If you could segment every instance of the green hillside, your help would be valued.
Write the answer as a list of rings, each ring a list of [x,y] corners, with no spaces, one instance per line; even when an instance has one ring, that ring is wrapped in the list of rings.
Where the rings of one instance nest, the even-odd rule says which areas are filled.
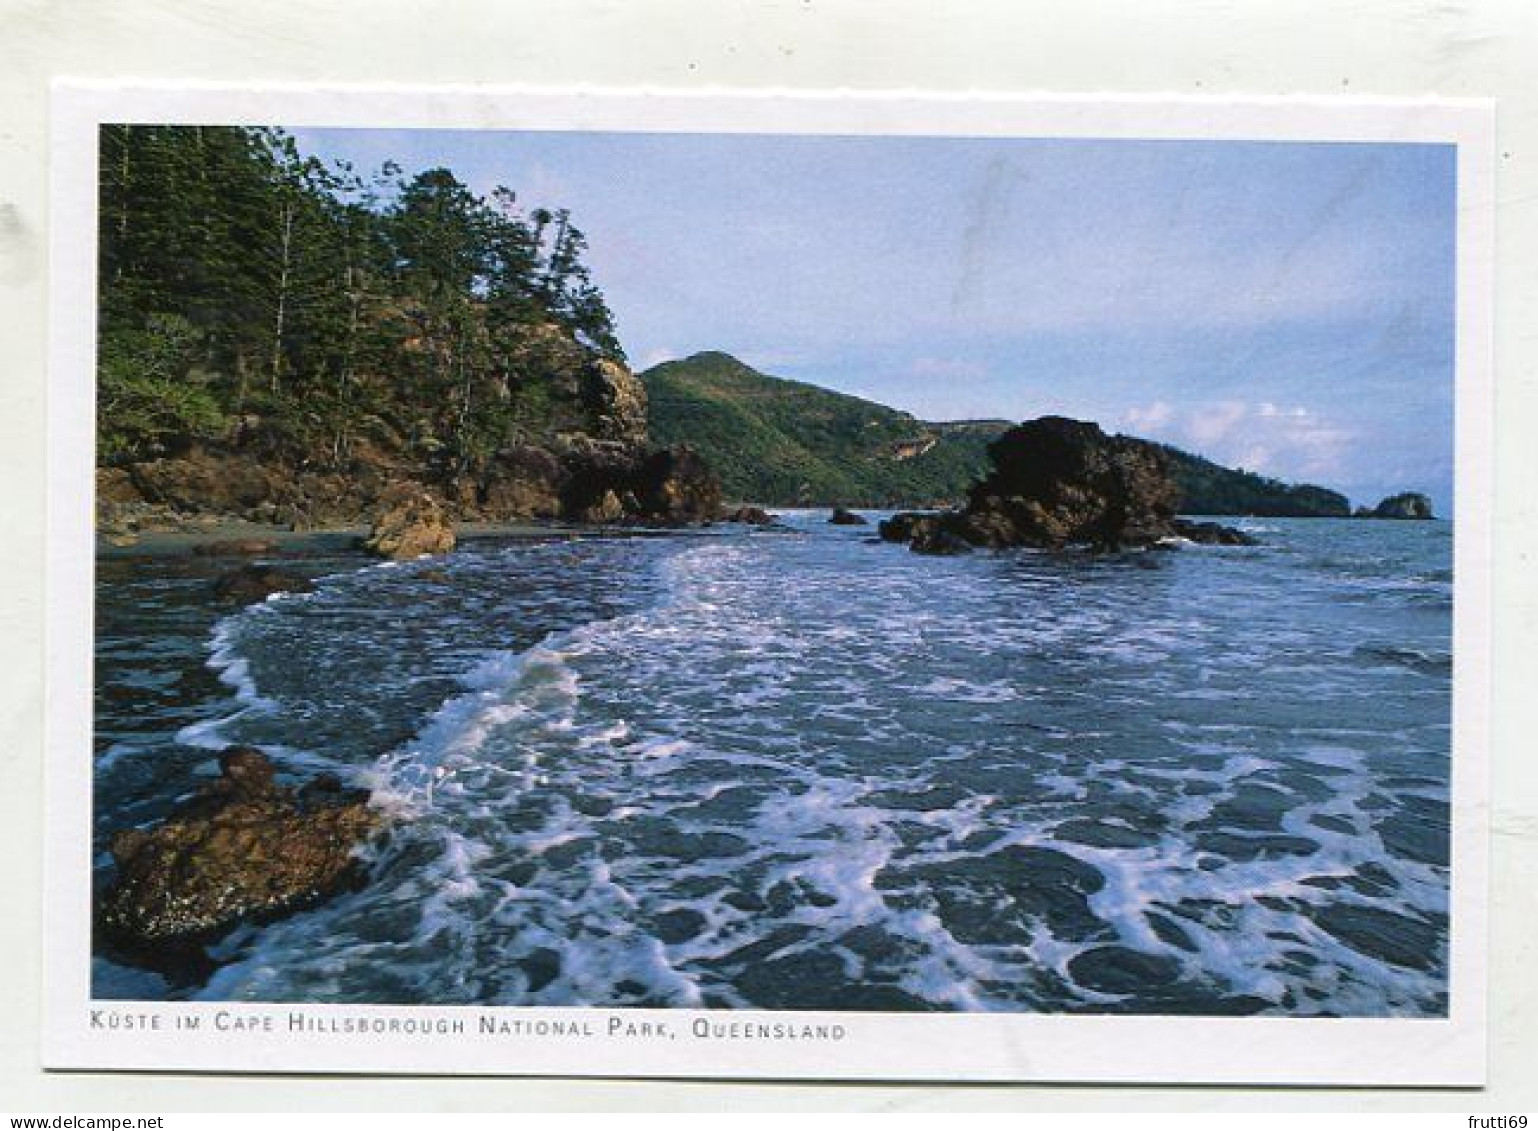
[[[1186,513],[1217,516],[1255,515],[1273,517],[1351,517],[1350,503],[1346,497],[1329,489],[1307,484],[1289,484],[1245,471],[1230,469],[1193,454],[1165,445],[1159,445],[1170,459],[1172,472],[1182,489],[1183,509]]]
[[[680,361],[666,362],[640,375],[648,390],[650,438],[657,444],[687,442],[697,447],[721,476],[727,497],[775,506],[814,505],[886,506],[954,503],[987,468],[986,445],[1009,424],[1003,421],[930,424],[897,410],[812,385],[765,376],[724,353],[701,353]]]
[[[640,375],[648,390],[650,435],[655,443],[687,442],[697,447],[720,473],[727,497],[772,506],[816,505],[891,506],[947,505],[961,500],[969,486],[988,470],[987,445],[1011,424],[1005,420],[987,420],[935,423],[865,400],[809,384],[766,376],[725,353],[709,352],[659,365]],[[1290,485],[1226,467],[1162,444],[1183,491],[1185,513],[1219,515],[1348,516],[1349,501],[1335,492],[1308,485]]]

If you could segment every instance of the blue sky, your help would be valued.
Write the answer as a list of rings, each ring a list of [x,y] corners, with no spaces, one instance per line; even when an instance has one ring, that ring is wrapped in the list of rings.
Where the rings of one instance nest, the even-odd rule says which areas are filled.
[[[871,398],[930,419],[1066,414],[1183,446],[1230,465],[1339,488],[1361,503],[1404,488],[1429,492],[1442,511],[1451,511],[1455,157],[1451,147],[1430,145],[886,138],[375,130],[294,130],[303,149],[370,168],[393,158],[409,173],[442,164],[481,193],[507,184],[526,207],[567,207],[589,238],[591,271],[616,314],[621,340],[637,369],[702,350],[726,350],[759,369]]]

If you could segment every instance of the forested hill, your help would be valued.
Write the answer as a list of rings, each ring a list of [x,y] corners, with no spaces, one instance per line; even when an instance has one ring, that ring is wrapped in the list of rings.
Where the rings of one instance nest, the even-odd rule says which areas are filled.
[[[727,354],[711,352],[658,365],[640,375],[647,389],[651,435],[660,443],[686,442],[696,447],[719,473],[728,498],[778,506],[833,504],[877,506],[955,502],[989,467],[986,446],[1009,424],[1003,420],[932,425],[895,409],[812,385],[765,376]]]
[[[307,156],[280,130],[222,127],[106,126],[100,136],[98,435],[103,497],[178,513],[219,510],[258,517],[279,508],[295,521],[354,517],[382,482],[406,478],[433,488],[462,512],[558,513],[556,494],[581,468],[581,442],[637,450],[645,443],[644,390],[625,367],[609,310],[583,262],[585,238],[566,211],[527,207],[506,187],[482,198],[442,167],[407,175],[391,163],[370,174]]]
[[[875,403],[808,384],[768,376],[723,353],[711,352],[661,364],[640,375],[648,390],[650,431],[658,441],[692,443],[719,471],[728,497],[770,505],[941,506],[959,501],[989,466],[987,446],[1011,424],[1003,420],[932,423]],[[1161,445],[1182,491],[1187,514],[1342,516],[1349,514],[1348,500],[1332,491],[1307,485],[1291,485],[1223,467],[1195,455]]]
[[[1252,515],[1274,517],[1351,517],[1351,507],[1347,497],[1330,489],[1308,484],[1291,484],[1246,471],[1227,468],[1204,458],[1167,445],[1158,445],[1170,460],[1172,473],[1181,487],[1184,511],[1189,514],[1220,516]]]

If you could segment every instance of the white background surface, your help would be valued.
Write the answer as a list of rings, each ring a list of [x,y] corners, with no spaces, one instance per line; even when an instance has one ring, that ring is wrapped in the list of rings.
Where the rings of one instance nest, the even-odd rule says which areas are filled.
[[[1538,1108],[1538,977],[1538,775],[1528,738],[1538,717],[1532,644],[1538,589],[1529,577],[1538,538],[1530,485],[1538,485],[1538,447],[1527,437],[1538,416],[1538,7],[1528,3],[1317,0],[1082,0],[1072,5],[1014,2],[639,2],[471,0],[438,3],[155,0],[0,0],[0,485],[0,829],[0,1109],[86,1111],[324,1108],[778,1108],[1320,1109],[1514,1111]],[[1166,94],[1484,96],[1499,98],[1497,540],[1491,1049],[1490,1086],[1484,1093],[1266,1092],[1218,1089],[954,1088],[606,1083],[502,1080],[341,1080],[43,1074],[38,1068],[40,929],[43,518],[47,81],[62,77],[299,82],[479,82],[569,85]]]

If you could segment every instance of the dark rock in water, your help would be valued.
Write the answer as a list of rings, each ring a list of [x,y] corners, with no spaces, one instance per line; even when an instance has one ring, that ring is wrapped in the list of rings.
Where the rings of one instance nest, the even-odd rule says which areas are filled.
[[[679,444],[653,453],[643,461],[634,478],[633,490],[642,517],[673,523],[713,521],[720,513],[722,496],[720,480],[698,452],[686,445]]]
[[[1081,952],[1068,962],[1068,972],[1077,984],[1097,992],[1122,995],[1145,994],[1152,988],[1166,986],[1178,980],[1180,963],[1170,956],[1149,954],[1118,946],[1100,946]]]
[[[221,774],[159,827],[121,831],[110,843],[118,874],[98,902],[96,921],[105,938],[131,954],[170,960],[194,952],[241,923],[266,921],[291,914],[357,885],[363,877],[357,851],[380,824],[362,792],[344,790],[336,779],[317,780],[298,793],[276,783],[275,767],[263,753],[250,747],[234,747],[220,755]]]
[[[868,525],[868,520],[864,517],[845,508],[839,507],[833,510],[829,520],[829,524],[840,525]]]
[[[908,543],[913,552],[938,555],[965,553],[972,549],[972,544],[959,534],[955,528],[956,512],[901,512],[878,524],[878,535],[882,540]]]
[[[259,539],[231,539],[198,544],[193,546],[192,553],[197,556],[251,556],[269,554],[277,551],[277,544],[271,540]]]
[[[409,560],[425,555],[446,554],[456,545],[455,533],[442,504],[436,497],[414,484],[400,483],[389,488],[380,499],[380,510],[364,543],[364,548],[381,557],[399,561]]]
[[[994,469],[971,489],[964,509],[933,514],[911,513],[897,515],[880,526],[881,537],[890,541],[906,541],[919,552],[950,553],[964,547],[1088,547],[1105,551],[1152,545],[1175,535],[1178,492],[1167,457],[1160,448],[1131,438],[1107,436],[1096,424],[1046,416],[1011,429],[988,447]],[[1197,533],[1203,540],[1244,539],[1242,533],[1203,529]]]
[[[1311,915],[1319,927],[1355,951],[1394,965],[1417,970],[1431,970],[1438,962],[1439,932],[1433,924],[1374,907],[1351,904],[1334,904],[1311,911]]]
[[[1257,544],[1257,540],[1243,531],[1211,522],[1197,522],[1176,518],[1172,523],[1174,535],[1191,542],[1202,544],[1240,546],[1252,546]]]
[[[1168,534],[1179,496],[1163,454],[1136,441],[1105,435],[1096,424],[1046,416],[1011,429],[988,447],[994,470],[971,491],[965,513],[966,528],[987,544],[1057,547],[1078,544],[1108,549],[1151,544]]]
[[[725,522],[752,525],[771,525],[778,521],[778,516],[770,513],[762,508],[754,506],[741,506],[722,514],[719,520]]]
[[[949,555],[967,553],[972,549],[972,544],[958,534],[941,524],[921,525],[915,532],[910,548],[913,552],[934,555]]]
[[[910,542],[919,529],[938,522],[941,512],[899,512],[891,517],[880,521],[878,525],[878,534],[882,540],[897,542]]]
[[[1405,492],[1388,497],[1379,502],[1372,511],[1364,514],[1360,509],[1357,513],[1359,517],[1400,520],[1430,520],[1434,518],[1431,501],[1426,495],[1412,492]]]
[[[222,576],[215,582],[213,593],[218,600],[234,603],[249,604],[264,600],[272,594],[281,592],[306,593],[313,591],[314,586],[308,579],[284,569],[270,566],[246,565]]]

